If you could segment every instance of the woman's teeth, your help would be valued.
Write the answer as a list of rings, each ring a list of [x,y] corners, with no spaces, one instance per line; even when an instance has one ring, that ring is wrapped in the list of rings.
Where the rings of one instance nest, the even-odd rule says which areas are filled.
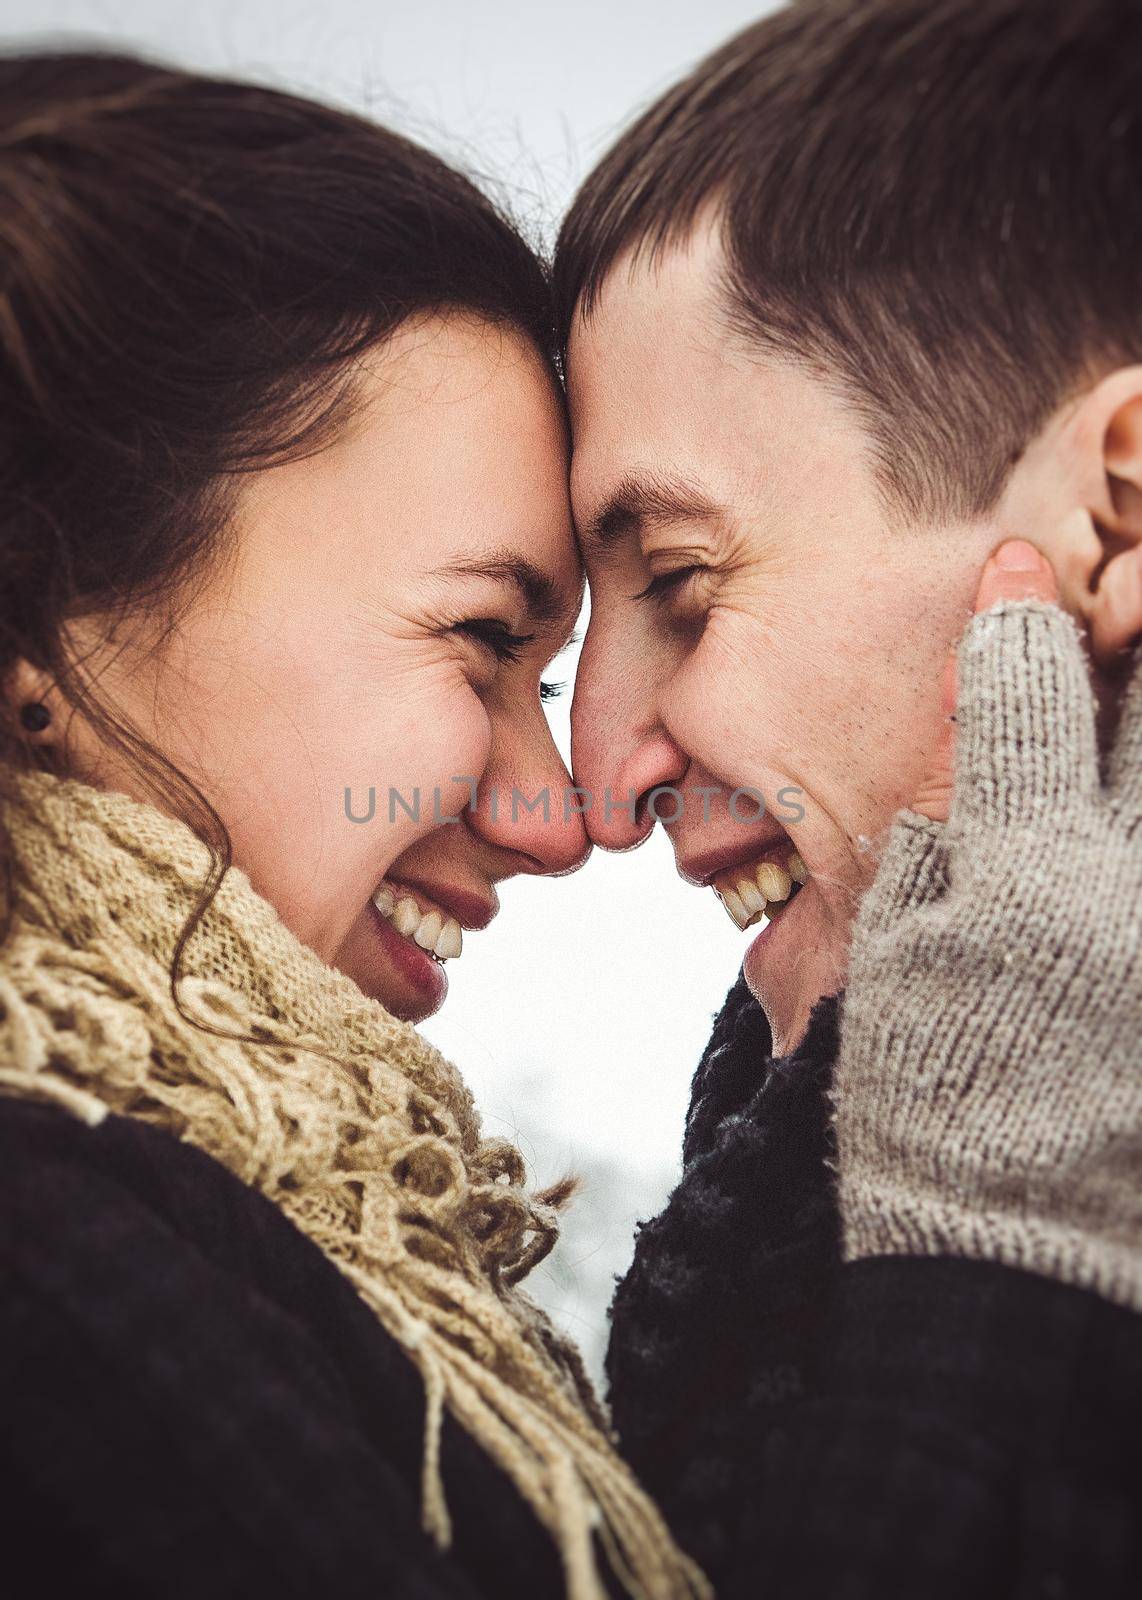
[[[462,950],[462,930],[455,918],[443,914],[437,909],[422,911],[416,900],[407,893],[402,894],[383,883],[372,899],[380,914],[390,921],[398,933],[413,940],[418,946],[442,961],[459,957]]]
[[[776,906],[792,898],[809,876],[801,856],[793,850],[784,868],[772,861],[764,861],[752,867],[734,869],[715,890],[735,924],[742,932],[762,919],[770,905]]]

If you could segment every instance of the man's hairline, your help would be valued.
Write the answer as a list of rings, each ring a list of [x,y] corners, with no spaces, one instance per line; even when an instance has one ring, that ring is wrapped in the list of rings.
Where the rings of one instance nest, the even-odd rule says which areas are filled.
[[[849,417],[858,433],[880,509],[892,532],[906,533],[941,525],[942,517],[934,511],[920,515],[890,478],[858,387],[833,364],[814,360],[776,340],[768,342],[734,281],[731,256],[726,244],[727,206],[708,199],[684,220],[680,228],[648,226],[617,248],[601,272],[592,278],[576,298],[563,346],[565,378],[569,376],[569,356],[572,333],[577,323],[587,327],[598,311],[605,287],[616,271],[625,270],[629,281],[641,267],[652,273],[668,253],[685,249],[703,227],[721,226],[721,263],[709,301],[718,326],[749,359],[765,358],[824,385]],[[599,500],[612,499],[609,489]]]

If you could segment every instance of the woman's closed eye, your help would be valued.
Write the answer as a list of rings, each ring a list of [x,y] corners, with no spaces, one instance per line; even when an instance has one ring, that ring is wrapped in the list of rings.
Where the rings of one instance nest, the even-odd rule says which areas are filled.
[[[534,641],[535,635],[514,632],[501,618],[485,617],[468,619],[453,625],[454,630],[465,634],[486,647],[494,656],[498,663],[518,663],[526,646]],[[566,689],[566,683],[543,680],[539,685],[539,700],[546,702],[558,698]]]
[[[499,662],[517,662],[526,646],[534,641],[535,635],[516,633],[501,619],[489,617],[467,619],[453,625],[455,630],[466,634],[489,649]]]

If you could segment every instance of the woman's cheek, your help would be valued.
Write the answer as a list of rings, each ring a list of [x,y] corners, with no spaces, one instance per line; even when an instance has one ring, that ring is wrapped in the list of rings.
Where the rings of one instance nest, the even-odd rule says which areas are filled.
[[[472,688],[467,684],[457,688],[433,727],[427,730],[425,772],[426,794],[430,792],[434,816],[458,816],[471,802],[488,766],[492,747],[492,725],[487,709]]]
[[[423,693],[428,684],[422,682],[416,699],[403,697],[400,715],[372,728],[367,744],[384,756],[382,764],[373,759],[366,785],[372,785],[376,814],[384,829],[388,859],[392,861],[420,839],[434,832],[447,818],[461,815],[487,764],[491,741],[491,728],[487,712],[469,682],[455,674],[436,682],[433,694]]]

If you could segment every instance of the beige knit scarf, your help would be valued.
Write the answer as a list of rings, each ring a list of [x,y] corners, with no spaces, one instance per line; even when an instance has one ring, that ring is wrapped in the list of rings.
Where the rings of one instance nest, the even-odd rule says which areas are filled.
[[[411,1026],[398,1020],[295,938],[241,870],[231,867],[184,951],[178,996],[205,1024],[255,1036],[255,1044],[220,1038],[185,1021],[172,1001],[169,975],[176,941],[208,874],[211,853],[189,826],[127,796],[42,772],[1,767],[0,806],[11,844],[13,921],[0,955],[0,1091],[54,1101],[94,1125],[111,1110],[156,1126],[196,1145],[270,1199],[333,1260],[422,1374],[427,1396],[422,1490],[424,1526],[443,1549],[451,1540],[440,1466],[441,1423],[446,1407],[506,1473],[560,1548],[570,1600],[593,1600],[605,1593],[598,1563],[602,1552],[631,1595],[669,1599],[711,1594],[703,1575],[673,1544],[659,1515],[617,1454],[578,1356],[516,1285],[555,1240],[556,1217],[524,1190],[524,1161],[512,1143],[482,1137],[473,1101],[455,1068]]]

